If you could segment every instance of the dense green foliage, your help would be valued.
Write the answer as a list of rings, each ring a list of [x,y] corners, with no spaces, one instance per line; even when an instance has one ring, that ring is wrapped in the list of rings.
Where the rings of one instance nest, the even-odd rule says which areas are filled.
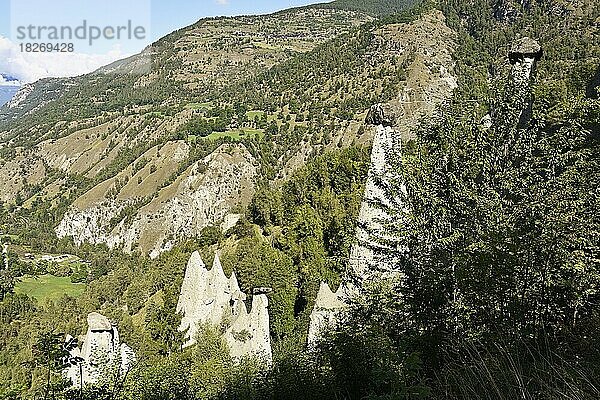
[[[386,16],[392,14],[398,14],[415,5],[421,2],[420,0],[376,0],[372,1],[356,0],[337,0],[330,3],[322,5],[320,6],[351,10],[363,11],[376,16]]]
[[[462,2],[446,3],[443,8],[453,26],[465,39],[456,55],[462,86],[438,118],[421,124],[417,141],[408,145],[402,155],[390,160],[390,170],[398,172],[396,178],[383,188],[394,201],[390,207],[381,204],[392,216],[376,249],[404,277],[392,287],[403,296],[394,314],[387,315],[384,323],[402,327],[383,336],[420,354],[429,378],[436,380],[437,396],[455,398],[555,398],[559,392],[568,398],[597,398],[597,384],[600,377],[597,366],[600,349],[594,338],[598,321],[600,266],[597,255],[600,249],[599,140],[600,105],[597,92],[589,90],[597,73],[599,56],[598,37],[590,23],[599,16],[599,7],[589,4],[587,18],[558,21],[545,2],[536,3],[515,23],[499,30],[493,18],[481,18],[461,28],[460,18],[465,15],[493,15],[491,4],[481,1],[472,6]],[[546,51],[530,87],[508,79],[508,70],[494,60],[493,49],[508,45],[517,34],[536,36]],[[488,111],[492,116],[493,126],[487,130],[479,121]],[[498,68],[494,80],[484,78],[491,68]],[[565,31],[582,33],[576,42]],[[527,113],[527,99],[532,99],[531,112]],[[406,184],[407,195],[398,197]],[[473,6],[489,13],[475,13]]]
[[[337,153],[333,153],[317,158],[283,185],[282,189],[271,189],[265,185],[260,188],[249,207],[249,220],[262,228],[265,233],[270,233],[269,240],[272,244],[264,243],[256,248],[256,238],[245,238],[236,251],[232,265],[248,265],[248,271],[254,266],[275,264],[279,268],[293,266],[291,271],[284,268],[282,272],[289,275],[288,285],[282,287],[290,317],[301,315],[301,324],[296,328],[301,331],[307,327],[307,321],[320,281],[339,282],[339,277],[345,268],[356,226],[356,221],[368,168],[369,156],[365,148],[351,148]],[[277,284],[277,276],[266,271],[262,281],[253,281],[260,286],[269,286],[271,278]],[[254,257],[247,253],[258,252],[261,262],[253,264],[249,261]],[[286,332],[291,333],[294,325],[289,325]],[[245,276],[240,268],[240,279]],[[273,257],[270,261],[265,256]],[[283,306],[275,304],[277,308]]]
[[[177,331],[180,320],[175,308],[186,264],[193,250],[200,249],[206,261],[211,261],[216,247],[235,239],[235,246],[223,254],[223,263],[227,274],[236,271],[242,290],[250,294],[255,287],[272,287],[270,312],[272,337],[275,343],[300,345],[305,339],[299,339],[296,332],[307,332],[309,312],[320,280],[337,281],[347,259],[369,161],[368,148],[353,148],[317,157],[279,189],[269,189],[266,185],[258,192],[247,216],[255,225],[244,219],[224,237],[220,229],[211,227],[204,229],[201,235],[152,261],[137,255],[125,255],[117,251],[109,252],[103,247],[84,246],[76,249],[68,240],[55,241],[55,251],[73,253],[90,262],[88,282],[85,292],[76,299],[64,296],[58,300],[39,303],[22,295],[8,294],[0,313],[3,317],[2,326],[6,333],[0,352],[0,394],[10,393],[21,385],[32,386],[32,393],[45,387],[42,382],[35,380],[39,369],[15,364],[15,360],[28,360],[30,347],[38,332],[68,332],[74,335],[85,327],[84,316],[93,311],[99,310],[117,322],[122,339],[136,349],[141,364],[135,375],[141,385],[123,387],[124,382],[110,382],[111,387],[92,396],[123,390],[130,396],[152,396],[163,393],[150,383],[159,376],[169,376],[173,385],[186,381],[185,386],[211,393],[234,384],[223,376],[221,384],[199,389],[202,380],[212,373],[214,360],[208,356],[203,367],[190,352],[180,353],[183,334]],[[225,354],[217,353],[225,375],[237,373],[241,380],[252,366],[235,367]],[[60,385],[59,375],[52,374],[52,386]],[[262,201],[265,196],[276,200],[266,203]],[[202,348],[194,351],[204,354]],[[171,385],[163,390],[172,391]]]

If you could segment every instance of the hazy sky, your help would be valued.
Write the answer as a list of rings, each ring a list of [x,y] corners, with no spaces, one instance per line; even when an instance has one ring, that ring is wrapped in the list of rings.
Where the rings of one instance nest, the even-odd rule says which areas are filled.
[[[247,14],[262,14],[297,6],[328,1],[324,0],[174,0],[167,1],[149,0],[0,0],[0,73],[12,75],[25,82],[34,81],[43,77],[54,76],[72,76],[90,72],[115,60],[137,53],[153,41],[175,30],[189,25],[204,17]],[[86,32],[90,32],[90,25],[99,28],[132,26],[130,30],[123,29],[122,34],[125,40],[106,40],[102,37],[90,43],[90,33],[83,40],[54,40],[53,43],[74,43],[74,53],[56,54],[23,52],[21,46],[38,41],[31,38],[30,33],[36,38],[39,33],[38,27],[70,27],[74,30],[82,25],[84,19],[87,23]],[[133,36],[131,40],[127,40],[136,26],[143,30],[144,35]],[[48,31],[42,31],[42,41],[48,41]],[[29,26],[35,27],[33,31],[27,31]],[[27,34],[24,38],[18,36],[23,33]]]

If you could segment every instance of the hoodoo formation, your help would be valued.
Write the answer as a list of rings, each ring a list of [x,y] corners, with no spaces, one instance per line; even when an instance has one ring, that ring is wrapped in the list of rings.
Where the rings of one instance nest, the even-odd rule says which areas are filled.
[[[70,380],[74,387],[93,385],[110,376],[123,376],[132,368],[136,360],[136,356],[133,350],[125,343],[121,343],[117,329],[104,315],[94,312],[87,316],[88,330],[81,349],[77,348],[71,350],[67,361],[70,365],[64,372],[65,376]],[[73,339],[67,336],[67,342]]]
[[[387,237],[386,230],[389,224],[402,224],[401,217],[409,215],[406,187],[402,185],[400,193],[396,193],[394,197],[390,199],[387,188],[390,183],[402,178],[390,166],[389,161],[394,158],[401,157],[403,136],[402,127],[414,125],[414,119],[407,117],[411,113],[422,116],[434,117],[434,108],[429,108],[433,101],[430,99],[427,106],[407,106],[407,102],[397,101],[372,106],[366,118],[366,123],[375,126],[375,132],[369,174],[359,216],[357,232],[357,243],[352,247],[348,270],[340,287],[334,294],[326,283],[322,283],[311,316],[308,339],[309,346],[313,346],[320,334],[329,326],[334,325],[353,298],[358,295],[364,286],[374,279],[399,273],[389,269],[384,254],[389,250],[404,252],[410,250],[392,238]],[[500,113],[495,117],[499,124],[522,125],[527,116],[530,103],[528,87],[537,62],[543,53],[538,41],[525,37],[514,42],[508,55],[512,68],[510,73],[511,83],[509,88],[512,98],[507,103],[508,115]],[[443,96],[438,97],[435,104],[439,104],[451,95],[456,86],[456,82],[452,75],[439,77],[428,82],[429,88],[442,88]],[[388,208],[402,209],[402,213],[392,217],[386,212]],[[488,117],[488,128],[492,126],[492,117]],[[387,248],[393,244],[400,247],[395,249]],[[400,98],[407,98],[405,92]]]
[[[208,271],[198,252],[194,252],[188,263],[177,307],[177,311],[183,315],[180,331],[187,330],[186,339],[186,346],[190,346],[196,343],[198,333],[202,326],[207,325],[216,326],[223,330],[223,337],[226,341],[231,355],[234,360],[240,360],[245,357],[256,357],[264,360],[269,365],[272,361],[272,354],[270,340],[268,301],[266,294],[254,295],[252,299],[252,310],[248,312],[245,302],[247,297],[240,289],[234,271],[228,279],[223,270],[218,254],[215,257],[212,269]]]

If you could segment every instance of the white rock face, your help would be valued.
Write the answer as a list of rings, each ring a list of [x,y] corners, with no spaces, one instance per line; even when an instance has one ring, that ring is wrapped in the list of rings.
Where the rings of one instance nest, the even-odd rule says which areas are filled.
[[[381,249],[385,247],[379,240],[387,238],[386,225],[392,218],[384,208],[391,207],[402,209],[407,216],[410,211],[402,199],[407,195],[406,188],[403,184],[400,192],[396,194],[395,198],[391,199],[385,191],[385,184],[397,177],[398,172],[390,169],[389,158],[401,156],[401,142],[400,135],[392,128],[379,125],[375,136],[371,158],[371,163],[364,196],[359,215],[357,233],[357,243],[352,247],[349,262],[349,269],[345,284],[347,290],[352,291],[355,286],[361,286],[364,282],[377,277],[381,273],[390,273],[388,265],[373,249]]]
[[[34,84],[24,84],[19,90],[7,104],[6,106],[10,109],[14,108],[18,106],[23,103],[34,90],[35,88]]]
[[[111,219],[117,216],[130,202],[119,202],[113,200],[106,201],[84,210],[72,210],[67,212],[55,230],[58,237],[60,238],[72,236],[76,245],[80,245],[86,242],[94,244],[106,243],[113,247],[117,244],[115,240],[111,238],[110,232],[106,229],[110,224]]]
[[[177,309],[183,316],[180,330],[188,329],[186,347],[195,344],[199,326],[206,324],[218,326],[226,321],[232,311],[234,304],[230,303],[244,302],[246,295],[240,292],[235,273],[228,279],[224,273],[218,255],[215,256],[212,269],[208,272],[198,252],[194,252],[189,260],[180,295],[178,302]]]
[[[80,349],[77,347],[69,351],[69,361],[74,363],[64,370],[63,373],[64,377],[72,383],[75,387],[81,387],[82,383],[83,383],[81,379],[82,375],[81,373],[83,368],[82,358]],[[75,339],[71,335],[67,335],[65,342],[68,343]]]
[[[225,232],[229,231],[232,228],[238,223],[242,216],[242,214],[229,214],[227,215],[226,215],[222,222],[220,226],[222,231]]]
[[[88,326],[89,331],[112,331],[112,325],[108,319],[102,315],[98,313],[90,313],[87,318]]]
[[[526,37],[514,41],[508,54],[511,65],[510,78],[510,84],[507,85],[503,109],[496,114],[493,123],[501,131],[514,128],[522,128],[526,126],[531,117],[531,106],[533,102],[530,85],[537,62],[542,57],[543,53],[541,46],[536,40]]]
[[[322,334],[337,324],[341,313],[348,309],[348,305],[345,300],[344,288],[341,284],[336,293],[333,293],[327,283],[322,282],[317,296],[317,299],[310,317],[310,324],[308,334],[308,347],[313,349]]]
[[[137,358],[134,351],[125,343],[121,343],[120,350],[119,348],[120,356],[120,374],[124,374],[131,370],[136,362]]]
[[[514,41],[509,52],[509,60],[512,65],[511,76],[514,82],[517,83],[528,84],[537,61],[542,57],[543,52],[539,43],[534,39],[527,37],[522,38]]]
[[[111,220],[116,217],[127,207],[135,204],[136,199],[129,194],[127,199],[108,200],[102,198],[82,208],[74,207],[68,211],[56,230],[58,237],[72,236],[77,245],[87,242],[94,244],[105,243],[111,248],[122,245],[126,251],[132,251],[137,246],[154,258],[171,248],[178,239],[198,235],[204,227],[216,224],[225,219],[226,226],[232,223],[234,217],[228,217],[232,208],[249,202],[254,192],[253,180],[257,172],[254,159],[243,145],[223,145],[204,159],[193,164],[168,186],[160,189],[148,204],[140,207],[128,221],[123,220],[115,226],[111,226]],[[105,185],[107,190],[111,187],[103,183],[98,186]],[[100,192],[98,187],[91,190]],[[100,196],[95,193],[93,197]]]
[[[198,252],[194,252],[188,262],[177,306],[177,312],[183,314],[180,330],[184,330],[189,328],[188,335],[192,339],[195,335],[195,328],[193,333],[192,331],[193,327],[198,319],[197,314],[199,314],[198,309],[202,302],[201,298],[204,294],[207,280],[208,280],[208,272]]]
[[[362,288],[370,281],[385,275],[389,275],[398,273],[389,268],[389,264],[374,250],[386,247],[379,240],[387,238],[386,223],[391,222],[393,217],[386,212],[385,208],[394,204],[394,208],[403,210],[406,216],[411,211],[404,204],[403,196],[406,196],[406,187],[402,186],[402,190],[391,200],[387,195],[385,189],[386,182],[397,177],[397,171],[392,171],[389,162],[390,158],[400,156],[401,144],[401,134],[393,128],[379,125],[376,129],[372,151],[370,168],[366,185],[365,193],[359,214],[357,232],[357,241],[351,250],[348,267],[342,283],[335,295],[326,284],[322,284],[318,293],[315,305],[311,313],[308,338],[308,348],[313,348],[321,334],[335,325],[341,312],[345,310],[352,299],[359,295]],[[396,249],[403,252],[409,249]]]
[[[268,365],[272,365],[272,352],[270,342],[269,320],[268,307],[268,297],[264,294],[253,296],[251,314],[247,313],[246,307],[243,302],[239,302],[234,313],[235,317],[231,326],[226,332],[224,336],[233,359],[239,361],[245,357],[251,356],[256,357],[262,360]]]
[[[486,114],[481,120],[480,123],[481,127],[486,130],[491,128],[493,124],[493,122],[492,118],[490,114]]]
[[[135,354],[130,347],[120,341],[117,328],[113,326],[107,318],[98,313],[90,313],[87,318],[88,324],[88,330],[82,345],[82,349],[76,348],[70,352],[70,360],[74,361],[72,365],[65,370],[64,374],[72,383],[76,387],[96,384],[113,372],[124,376],[132,367],[136,360]],[[67,336],[67,341],[73,338]]]
[[[523,82],[528,82],[530,78],[536,63],[536,59],[532,57],[526,57],[526,56],[521,59],[515,62],[513,66],[513,77],[516,81]]]
[[[240,289],[234,272],[228,279],[225,275],[218,255],[215,256],[212,269],[208,272],[198,252],[194,252],[188,263],[176,310],[182,314],[181,331],[187,330],[187,341],[185,346],[190,346],[196,343],[199,328],[204,325],[213,325],[225,330],[224,337],[229,347],[231,356],[236,360],[251,356],[264,359],[269,365],[272,361],[268,307],[268,300],[266,295],[258,295],[253,297],[252,309],[249,314],[245,304],[246,296]]]

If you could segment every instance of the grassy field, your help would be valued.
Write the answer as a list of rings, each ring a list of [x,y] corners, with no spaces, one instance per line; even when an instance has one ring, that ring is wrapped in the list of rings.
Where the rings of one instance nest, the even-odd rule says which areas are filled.
[[[16,285],[15,290],[16,293],[25,294],[43,303],[47,299],[57,300],[65,294],[74,297],[76,297],[82,294],[85,288],[85,284],[74,284],[70,282],[70,278],[66,277],[57,277],[50,275],[44,275],[35,277],[28,276],[21,278],[21,282]]]

